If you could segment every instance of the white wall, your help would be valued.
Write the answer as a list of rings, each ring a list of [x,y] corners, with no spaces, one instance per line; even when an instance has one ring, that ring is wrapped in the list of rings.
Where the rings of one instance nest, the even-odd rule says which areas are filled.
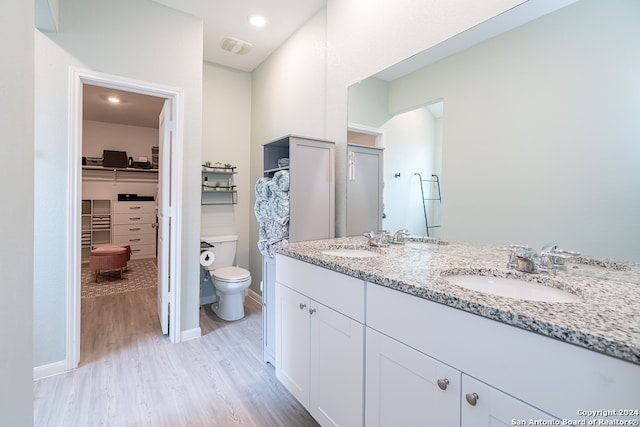
[[[325,11],[321,10],[252,73],[251,151],[251,173],[250,180],[253,185],[263,174],[263,144],[289,134],[320,138],[324,138],[325,120],[325,111],[324,96],[326,92],[325,57],[326,52]],[[259,283],[261,268],[261,255],[257,248],[258,223],[253,212],[255,201],[255,191],[251,192],[250,244],[250,265],[254,284]]]
[[[372,77],[370,77],[349,87],[348,122],[374,128],[379,128],[392,118],[388,108],[388,83],[383,80]]]
[[[33,175],[34,171],[33,124],[33,76],[34,38],[33,34],[34,2],[19,0],[7,0],[2,3],[0,17],[0,91],[0,125],[3,130],[3,136],[0,143],[3,161],[0,170],[0,189],[3,199],[0,215],[0,269],[2,276],[0,283],[0,323],[2,327],[0,336],[0,426],[29,426],[33,424],[32,345],[33,309]]]
[[[203,70],[203,124],[202,161],[229,163],[237,167],[237,173],[233,177],[238,193],[238,205],[213,205],[201,207],[201,235],[214,235],[237,234],[239,238],[235,263],[245,268],[249,268],[249,233],[251,217],[253,211],[250,199],[254,189],[250,177],[251,97],[251,75],[246,72],[233,70],[204,61]],[[254,280],[251,288],[259,291],[259,280]],[[259,271],[252,272],[252,277],[259,277]]]
[[[639,77],[640,3],[632,0],[605,3],[595,0],[583,0],[390,84],[390,111],[399,111],[434,98],[445,98],[442,188],[443,192],[443,238],[499,244],[525,243],[539,248],[549,241],[591,255],[640,261],[640,192],[637,187],[640,177],[637,161],[640,157],[640,94]]]
[[[80,274],[67,271],[67,249],[69,232],[66,228],[69,202],[67,198],[68,144],[68,83],[70,66],[184,89],[183,230],[183,246],[181,325],[183,330],[199,327],[198,295],[199,291],[198,261],[200,225],[200,171],[202,120],[202,23],[194,18],[146,0],[116,0],[105,2],[94,0],[61,0],[60,5],[60,30],[53,35],[36,32],[35,77],[35,246],[38,250],[34,282],[34,366],[40,366],[58,362],[66,359],[66,298],[67,274]]]
[[[141,156],[147,157],[150,163],[152,156],[151,147],[158,146],[159,134],[158,128],[152,128],[119,124],[108,123],[89,120],[83,120],[82,155],[89,157],[102,157],[104,149],[109,150],[125,151],[128,157],[132,157],[135,161]]]

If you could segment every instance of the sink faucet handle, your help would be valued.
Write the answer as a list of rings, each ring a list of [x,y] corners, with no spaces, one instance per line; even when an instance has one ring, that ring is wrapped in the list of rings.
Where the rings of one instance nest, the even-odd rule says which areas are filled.
[[[406,237],[410,236],[408,229],[400,229],[394,233],[394,234],[391,240],[397,243],[404,243]]]
[[[546,271],[553,271],[566,270],[565,264],[565,260],[573,257],[580,256],[579,252],[563,250],[559,248],[557,244],[548,244],[543,247],[540,253],[539,259],[539,263],[542,269]]]
[[[509,262],[508,260],[507,268],[512,269],[518,269],[518,258],[532,258],[533,254],[532,248],[527,245],[510,244],[507,248],[499,248],[502,250],[506,250],[510,251]]]

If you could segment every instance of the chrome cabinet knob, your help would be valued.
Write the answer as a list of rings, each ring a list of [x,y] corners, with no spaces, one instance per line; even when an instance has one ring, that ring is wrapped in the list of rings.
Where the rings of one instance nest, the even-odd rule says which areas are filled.
[[[477,393],[467,393],[465,397],[470,406],[474,406],[476,405],[478,400],[479,400],[479,397]]]
[[[310,308],[309,311],[310,315],[314,314],[317,310],[314,308]]]
[[[299,307],[302,311],[306,306],[306,304],[302,303],[301,304],[300,302]]]
[[[442,379],[438,379],[437,382],[438,387],[442,390],[446,390],[449,383],[449,380],[446,378]]]

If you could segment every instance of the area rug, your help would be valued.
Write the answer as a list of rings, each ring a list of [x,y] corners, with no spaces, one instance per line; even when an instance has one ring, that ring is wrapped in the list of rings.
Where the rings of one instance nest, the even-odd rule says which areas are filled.
[[[124,272],[124,278],[120,280],[120,271],[116,270],[101,272],[96,283],[93,272],[89,268],[88,264],[82,266],[81,273],[81,298],[90,298],[131,291],[157,286],[157,267],[154,259],[144,259],[142,260],[133,260],[129,261],[127,271]]]

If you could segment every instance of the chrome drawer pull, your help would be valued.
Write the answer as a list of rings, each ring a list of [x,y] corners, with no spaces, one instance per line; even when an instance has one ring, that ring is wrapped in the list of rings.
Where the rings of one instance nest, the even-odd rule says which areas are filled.
[[[465,397],[467,401],[471,406],[475,406],[476,405],[478,400],[479,400],[479,397],[477,393],[467,393]]]

